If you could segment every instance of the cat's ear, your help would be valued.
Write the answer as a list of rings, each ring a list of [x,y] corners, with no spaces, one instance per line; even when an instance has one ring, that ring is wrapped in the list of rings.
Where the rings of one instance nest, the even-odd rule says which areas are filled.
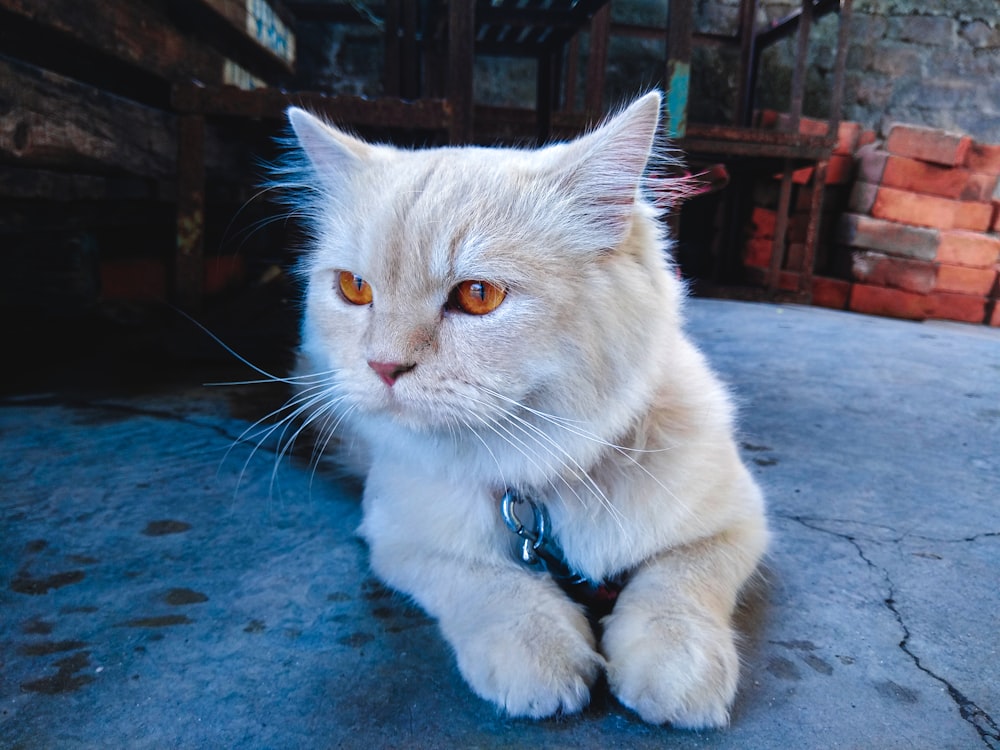
[[[595,238],[606,247],[615,247],[624,236],[642,185],[645,170],[653,152],[660,115],[662,101],[659,91],[653,91],[640,98],[592,132],[568,144],[568,150],[553,154],[561,164],[556,167],[561,184],[569,191],[577,209],[582,211],[598,234]]]
[[[288,119],[298,144],[317,173],[324,179],[340,177],[362,166],[371,154],[374,147],[329,125],[317,117],[298,107],[289,107],[287,111]]]

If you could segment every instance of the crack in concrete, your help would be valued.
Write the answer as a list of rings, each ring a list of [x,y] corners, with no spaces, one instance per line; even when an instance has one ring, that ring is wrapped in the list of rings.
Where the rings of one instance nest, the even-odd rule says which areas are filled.
[[[1000,749],[1000,727],[994,719],[948,680],[924,665],[919,656],[909,646],[911,632],[896,604],[895,595],[895,585],[887,569],[877,566],[866,554],[856,535],[835,531],[816,524],[823,521],[864,525],[854,521],[827,519],[812,519],[803,516],[783,515],[778,516],[795,522],[812,530],[831,535],[848,542],[854,547],[860,559],[873,571],[881,575],[888,588],[888,594],[883,600],[886,607],[892,614],[903,634],[898,646],[921,672],[943,685],[958,709],[962,718],[976,730],[985,747],[995,750]],[[956,541],[974,541],[980,538],[1000,536],[999,532],[987,532]],[[926,538],[913,535],[902,535],[890,542],[897,543],[906,538]],[[947,543],[957,540],[933,540]]]
[[[900,532],[894,527],[883,524],[864,522],[853,519],[812,517],[799,515],[771,512],[774,517],[794,521],[811,529],[837,536],[846,540],[850,539],[855,540],[860,538],[877,543],[899,543],[909,539],[946,544],[956,544],[979,541],[988,538],[1000,538],[1000,531],[983,532],[964,537],[950,538],[929,536],[910,532]],[[821,524],[835,524],[881,530],[886,534],[880,538],[874,535],[866,536],[842,532]]]
[[[1000,537],[1000,532],[985,532],[973,535],[956,539],[949,539],[925,536],[923,535],[907,535],[902,538],[913,538],[928,541],[943,543],[956,543],[975,542],[987,538],[995,538]]]

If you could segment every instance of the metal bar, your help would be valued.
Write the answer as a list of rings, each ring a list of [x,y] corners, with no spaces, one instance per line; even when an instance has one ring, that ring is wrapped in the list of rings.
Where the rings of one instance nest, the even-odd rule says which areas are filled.
[[[760,30],[757,34],[757,44],[761,47],[765,47],[795,32],[802,16],[802,10],[798,9],[783,18],[771,23],[768,28]],[[840,0],[815,0],[813,4],[813,19],[818,18],[830,12],[837,10]]]
[[[806,237],[805,250],[799,282],[799,291],[806,295],[807,299],[811,299],[812,289],[812,282],[819,238],[820,227],[822,219],[822,209],[825,190],[826,178],[829,161],[824,160],[817,163],[813,175],[812,193],[810,197],[810,214]]]
[[[841,0],[838,30],[838,39],[834,67],[834,76],[831,94],[829,128],[828,133],[832,136],[836,135],[842,115],[844,82],[847,52],[850,35],[850,29],[852,17],[852,0]]]
[[[738,76],[739,88],[735,123],[746,128],[752,124],[753,104],[756,87],[759,59],[754,25],[758,6],[757,0],[740,0],[740,54]]]
[[[771,256],[767,274],[766,285],[769,291],[773,292],[777,290],[779,282],[781,268],[785,253],[791,201],[791,194],[793,183],[792,164],[791,160],[785,160],[778,203]]]
[[[789,127],[792,132],[797,132],[799,128],[804,96],[806,66],[812,17],[812,0],[802,0],[802,13],[799,23],[795,67],[793,73]],[[793,164],[792,160],[786,160],[783,169],[774,239],[768,272],[767,285],[770,291],[776,291],[778,287],[781,267],[784,258],[791,197]]]
[[[803,106],[809,46],[809,39],[812,22],[812,0],[802,0],[802,11],[799,22],[795,64],[792,81],[789,127],[792,132],[798,131]]]

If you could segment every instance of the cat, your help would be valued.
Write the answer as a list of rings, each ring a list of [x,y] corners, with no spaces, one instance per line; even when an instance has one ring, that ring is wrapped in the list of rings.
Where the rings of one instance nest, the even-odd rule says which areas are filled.
[[[541,717],[581,711],[602,671],[614,696],[648,722],[694,729],[725,726],[737,687],[739,663],[731,617],[741,589],[755,570],[769,540],[762,493],[741,461],[734,439],[733,411],[728,393],[682,330],[683,285],[670,265],[668,239],[645,188],[647,168],[657,151],[661,95],[653,90],[578,139],[535,149],[452,147],[407,150],[363,141],[296,107],[289,108],[291,152],[275,179],[309,229],[300,269],[305,287],[296,405],[364,478],[360,534],[368,545],[372,569],[386,584],[410,597],[436,619],[471,690],[514,716]],[[546,522],[561,561],[582,578],[598,583],[628,576],[610,613],[595,624],[551,575],[519,559],[520,539],[506,527],[501,507],[505,492],[519,518]]]

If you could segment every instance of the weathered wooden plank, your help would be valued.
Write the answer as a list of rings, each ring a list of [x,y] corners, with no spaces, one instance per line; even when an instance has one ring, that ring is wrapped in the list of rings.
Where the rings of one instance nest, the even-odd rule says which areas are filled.
[[[189,85],[175,87],[171,103],[178,112],[246,118],[282,119],[286,108],[292,104],[325,114],[336,122],[349,125],[431,130],[445,130],[450,126],[452,108],[450,103],[440,99],[425,99],[407,101],[391,98],[368,99],[354,96],[329,96],[312,92],[291,93],[270,89],[248,92],[230,88],[217,88]]]
[[[835,140],[826,136],[813,136],[797,133],[787,133],[750,128],[692,123],[688,125],[686,136],[676,144],[686,151],[704,154],[718,154],[748,157],[783,158],[812,161],[829,158]]]
[[[19,166],[54,167],[102,173],[125,173],[170,180],[176,172],[176,118],[168,113],[116,96],[42,69],[0,57],[0,160]]]
[[[39,33],[49,32],[163,79],[174,81],[196,79],[209,83],[219,84],[224,83],[225,57],[216,49],[179,30],[161,3],[122,0],[0,0],[0,10],[15,20],[27,21],[36,26]],[[50,43],[44,53],[48,56],[59,55],[59,46]]]

